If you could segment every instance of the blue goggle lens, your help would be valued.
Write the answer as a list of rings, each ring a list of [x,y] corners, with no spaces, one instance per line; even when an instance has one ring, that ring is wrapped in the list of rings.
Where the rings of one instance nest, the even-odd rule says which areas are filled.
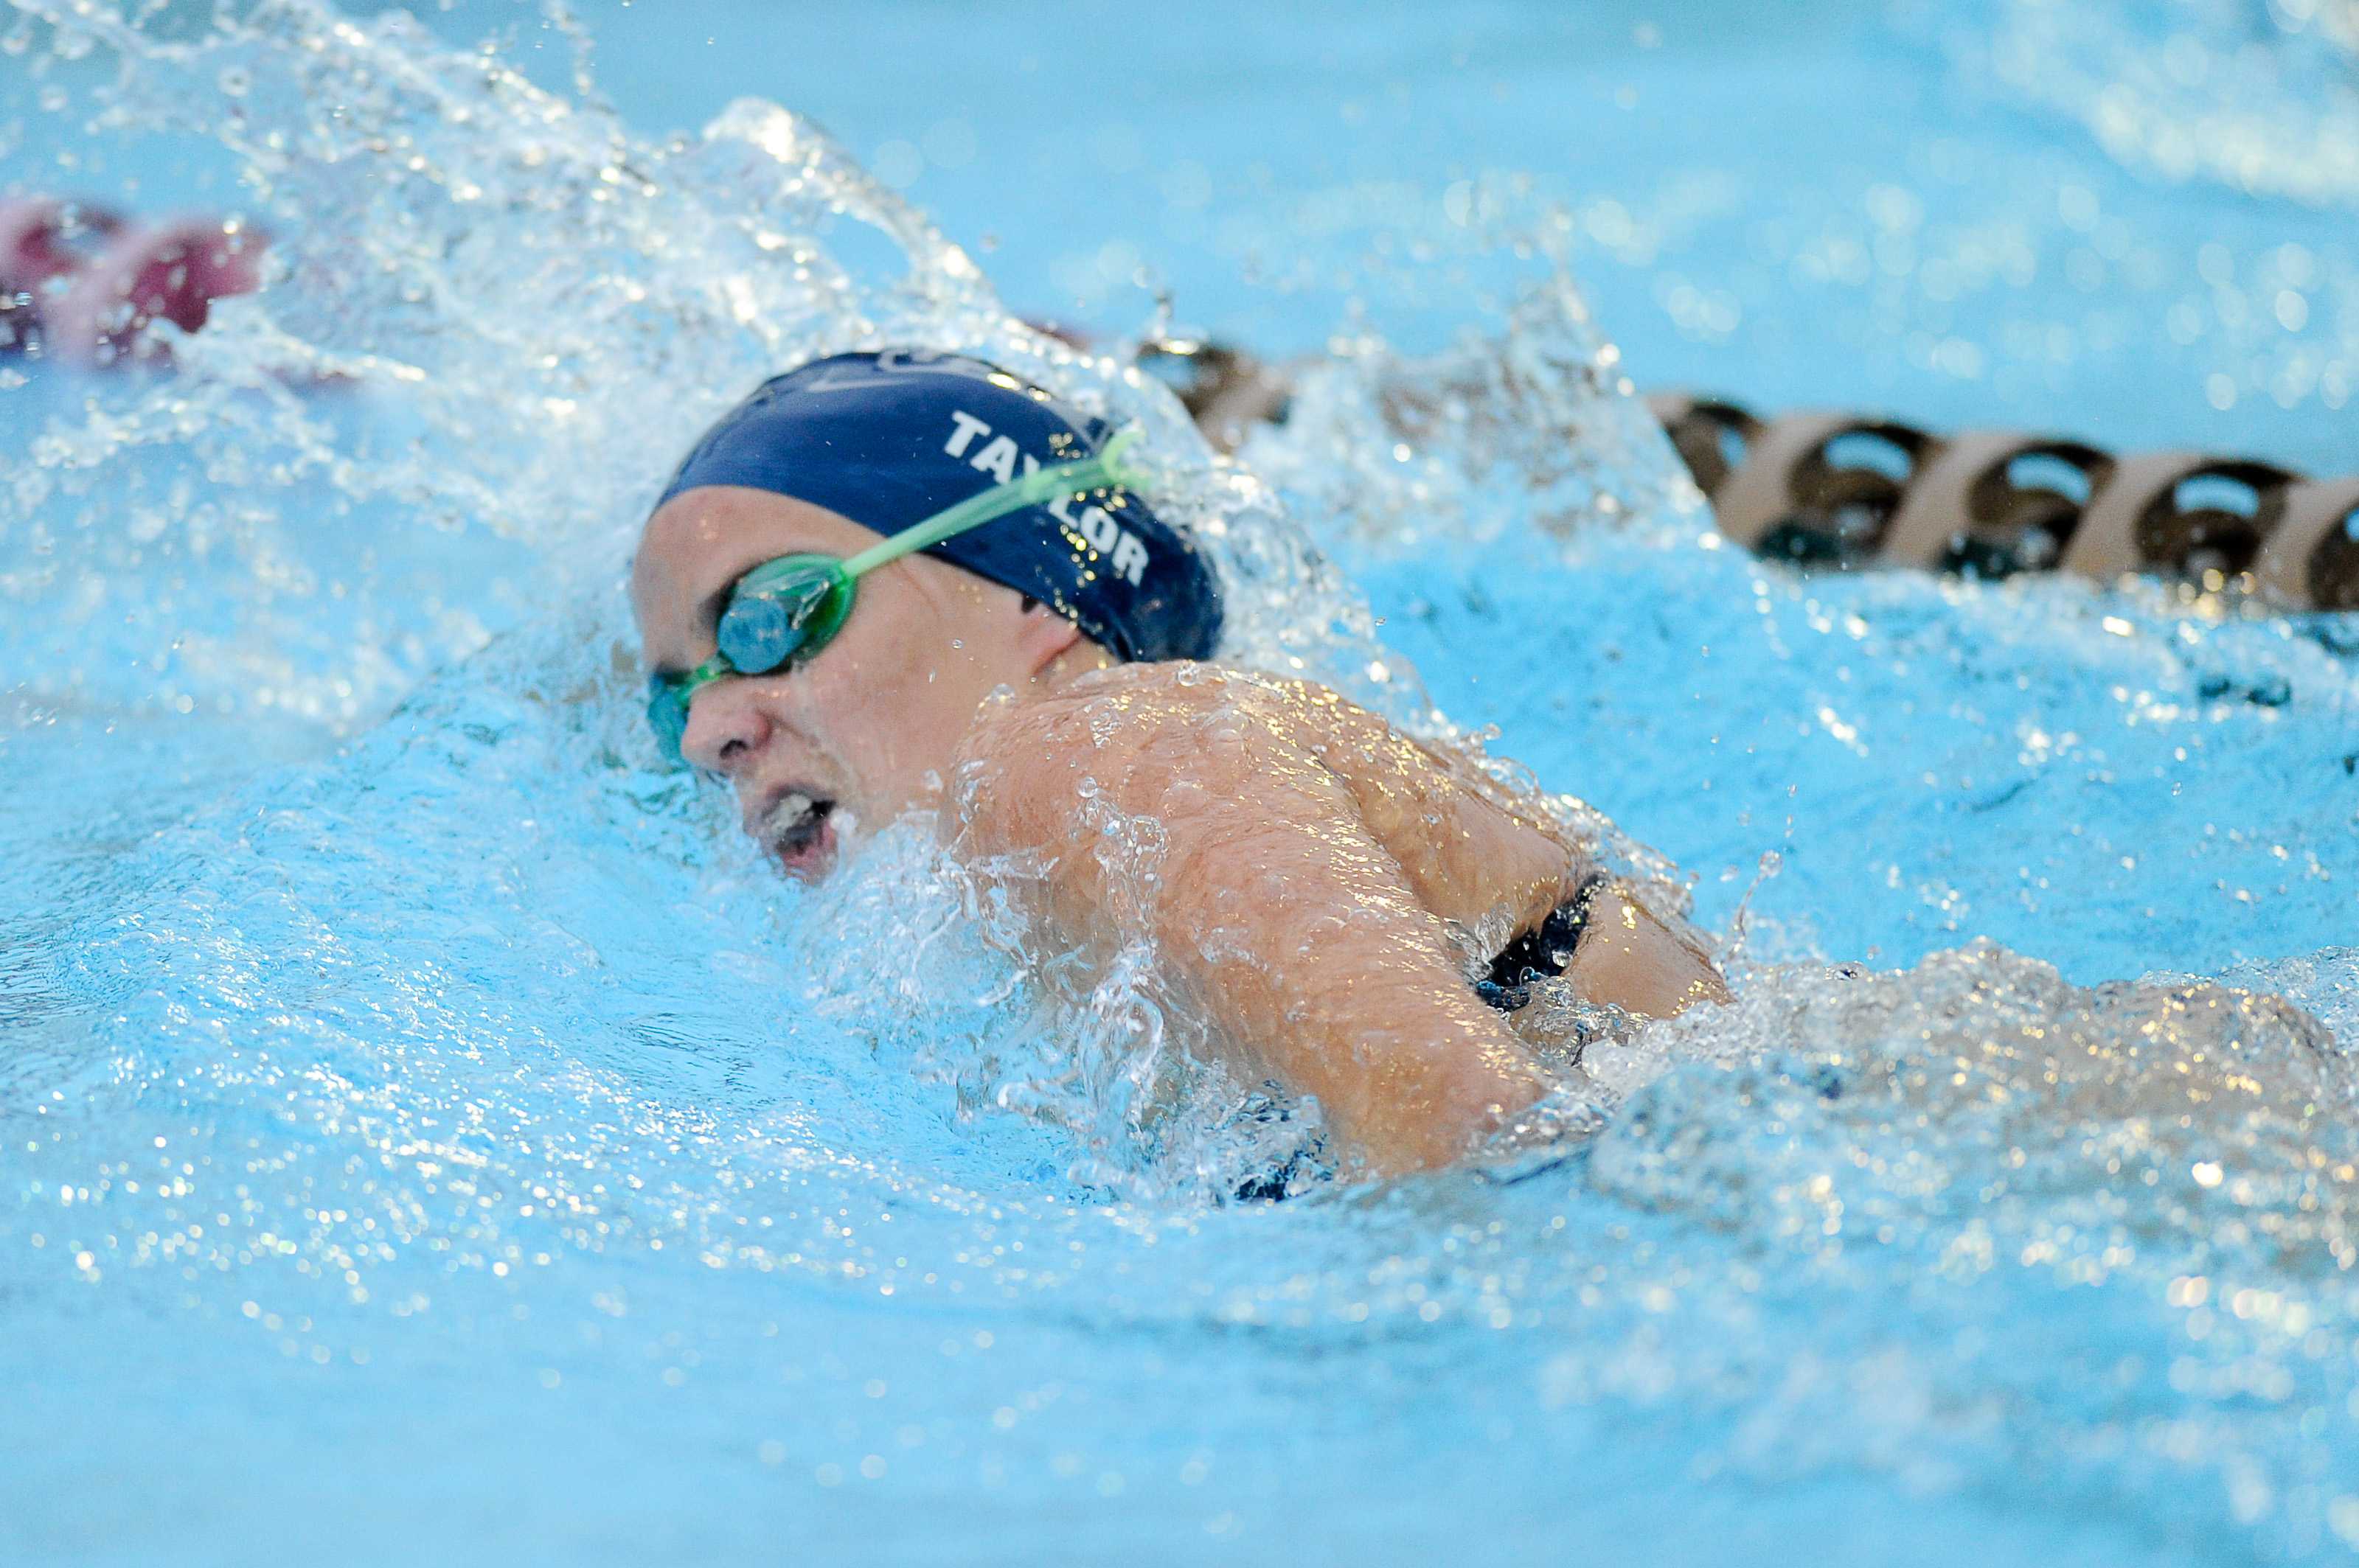
[[[802,647],[807,638],[803,627],[788,604],[768,597],[748,599],[741,597],[733,601],[718,624],[716,639],[720,651],[739,672],[750,674],[766,673],[777,669]]]
[[[715,631],[719,651],[738,672],[750,675],[774,672],[804,650],[816,652],[840,625],[849,603],[831,604],[831,598],[850,589],[839,563],[831,560],[793,565],[781,572],[770,568],[751,575],[734,595]]]

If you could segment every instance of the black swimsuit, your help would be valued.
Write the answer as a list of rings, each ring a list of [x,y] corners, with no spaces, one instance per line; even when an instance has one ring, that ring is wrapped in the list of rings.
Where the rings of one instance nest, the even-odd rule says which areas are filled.
[[[1582,880],[1571,896],[1549,915],[1539,927],[1518,935],[1493,960],[1487,976],[1473,984],[1479,997],[1494,1008],[1512,1013],[1530,1002],[1532,980],[1561,976],[1571,960],[1584,931],[1594,898],[1612,880],[1605,872],[1595,872]]]

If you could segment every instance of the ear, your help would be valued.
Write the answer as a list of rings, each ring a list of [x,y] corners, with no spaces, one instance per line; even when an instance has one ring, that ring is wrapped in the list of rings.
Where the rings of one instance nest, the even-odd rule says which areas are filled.
[[[1079,626],[1042,602],[1027,596],[1021,600],[1021,620],[1017,633],[1017,650],[1030,674],[1037,676],[1082,640]]]

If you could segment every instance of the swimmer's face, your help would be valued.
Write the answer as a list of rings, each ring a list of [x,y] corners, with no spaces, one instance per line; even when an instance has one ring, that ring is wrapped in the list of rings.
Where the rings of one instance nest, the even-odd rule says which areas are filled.
[[[681,741],[684,758],[734,786],[745,828],[790,875],[814,881],[834,863],[840,831],[875,827],[935,801],[948,784],[956,750],[985,697],[1003,686],[1020,691],[1070,654],[1095,653],[1070,622],[1000,586],[934,558],[913,555],[862,577],[853,610],[838,634],[813,656],[776,675],[728,677],[697,692]],[[809,552],[847,557],[875,543],[880,535],[821,507],[753,489],[703,486],[672,498],[649,520],[634,564],[631,598],[650,666],[675,675],[714,654],[716,622],[735,581],[753,567],[780,556]]]

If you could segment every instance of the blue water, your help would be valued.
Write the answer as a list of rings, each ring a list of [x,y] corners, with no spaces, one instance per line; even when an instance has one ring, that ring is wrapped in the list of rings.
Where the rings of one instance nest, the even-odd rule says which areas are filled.
[[[422,24],[279,4],[239,25],[23,0],[0,53],[0,185],[237,208],[277,232],[285,273],[141,382],[0,365],[0,1561],[999,1561],[2317,1562],[2359,1551],[2359,623],[2147,587],[1793,577],[1723,548],[1616,380],[1713,385],[1768,405],[1870,403],[1933,421],[2053,425],[2126,447],[2196,441],[2347,470],[2359,324],[2350,7],[2176,3],[1429,9],[908,7],[820,19],[746,3],[439,10]],[[1243,662],[1326,677],[1429,734],[1454,724],[1612,821],[1625,862],[1684,887],[1740,979],[1737,1007],[1602,1044],[1579,1152],[1253,1207],[1215,1201],[1269,1148],[1154,1029],[1152,968],[1067,996],[1017,942],[974,926],[918,832],[891,833],[828,889],[782,888],[640,733],[620,567],[668,459],[762,371],[814,350],[897,334],[975,343],[1151,428],[1174,511],[1217,534]],[[1154,389],[1022,335],[1000,305],[1122,338],[1148,330],[1169,319],[1309,362],[1295,420],[1216,466]],[[1143,1121],[1124,1086],[1139,1060],[1190,1089],[1177,1126]],[[1456,400],[1456,424],[1405,431],[1386,399]]]

